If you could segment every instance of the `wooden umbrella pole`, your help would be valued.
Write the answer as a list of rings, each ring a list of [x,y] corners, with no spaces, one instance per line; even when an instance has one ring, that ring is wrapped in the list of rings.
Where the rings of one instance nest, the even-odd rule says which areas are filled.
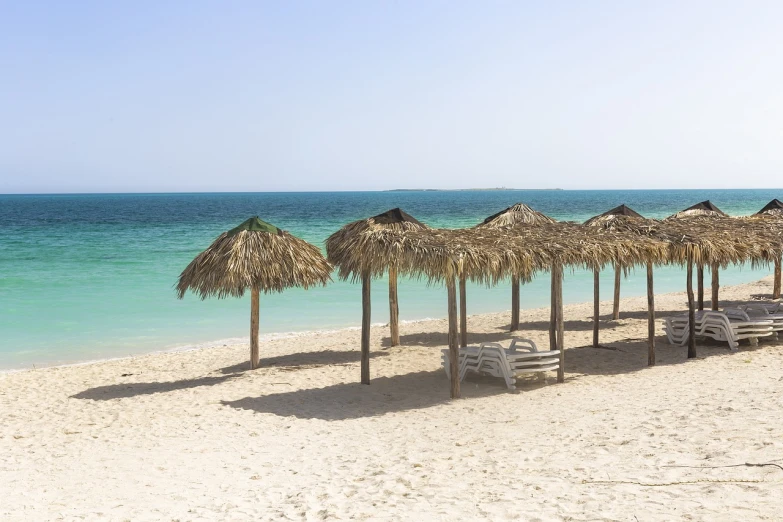
[[[362,274],[362,321],[361,344],[361,383],[370,385],[370,336],[371,314],[370,288],[371,278],[369,272]]]
[[[620,295],[621,273],[621,268],[618,264],[615,268],[614,291],[613,312],[612,316],[614,320],[619,320],[620,300]]]
[[[647,266],[647,291],[648,313],[648,366],[654,366],[656,361],[655,360],[655,307],[654,300],[653,277],[653,263],[648,261]]]
[[[551,271],[550,305],[550,319],[549,332],[550,350],[557,350],[556,328],[557,312],[557,305],[556,294],[557,290],[556,281],[556,272],[555,265],[553,265]]]
[[[600,294],[599,296],[600,282],[599,277],[600,273],[598,268],[594,268],[594,305],[593,328],[593,347],[599,347],[599,326],[600,304]]]
[[[455,276],[452,274],[446,277],[448,304],[448,310],[449,326],[448,335],[449,353],[450,375],[450,395],[453,400],[460,397],[459,355],[457,324],[457,310],[455,280]]]
[[[703,265],[699,264],[697,267],[697,298],[698,310],[704,310],[704,270]]]
[[[688,256],[687,265],[687,289],[689,326],[688,347],[688,358],[693,358],[697,357],[695,343],[695,321],[694,298],[693,285],[692,281],[693,275],[693,262],[690,256]]]
[[[773,295],[773,299],[779,299],[781,296],[781,259],[777,258],[774,263],[774,272]]]
[[[259,367],[259,342],[258,338],[259,330],[259,291],[258,287],[251,287],[251,311],[250,344],[250,357],[251,369],[255,369]]]
[[[564,382],[564,364],[565,360],[564,353],[564,325],[563,302],[563,272],[562,265],[558,263],[556,268],[557,272],[557,334],[558,350],[560,350],[559,358],[560,360],[557,375],[557,381],[560,383]]]
[[[459,283],[459,295],[460,303],[459,301],[460,313],[460,347],[467,347],[467,320],[466,316],[467,312],[466,297],[466,278],[464,274],[461,273]]]
[[[711,299],[711,309],[716,312],[719,308],[719,269],[717,264],[713,264],[711,269],[712,281],[711,288],[712,292]]]
[[[389,325],[390,325],[391,346],[396,346],[400,345],[399,323],[399,310],[397,288],[397,268],[391,265],[388,270],[389,276],[389,295],[390,317]]]
[[[520,281],[519,277],[515,275],[516,276],[512,276],[512,310],[510,331],[515,331],[519,329],[520,315]]]

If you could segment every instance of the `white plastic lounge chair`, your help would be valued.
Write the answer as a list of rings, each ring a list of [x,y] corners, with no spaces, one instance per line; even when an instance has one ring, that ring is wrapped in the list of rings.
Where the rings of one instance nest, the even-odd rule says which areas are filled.
[[[527,339],[513,338],[509,349],[504,348],[500,343],[483,343],[478,347],[473,346],[461,348],[459,352],[459,363],[460,381],[469,372],[480,373],[504,379],[509,389],[515,389],[515,380],[520,374],[544,372],[559,369],[559,351],[539,352],[534,342]],[[450,371],[449,350],[442,350],[442,361],[447,377],[450,377]]]
[[[771,336],[777,334],[773,330],[774,324],[772,320],[751,318],[742,310],[734,309],[727,313],[712,311],[699,311],[695,313],[695,333],[697,337],[707,337],[728,343],[731,350],[736,351],[740,340],[749,339],[752,345],[757,344],[759,337]],[[684,345],[688,342],[689,328],[688,314],[665,318],[664,328],[670,343],[674,345]]]

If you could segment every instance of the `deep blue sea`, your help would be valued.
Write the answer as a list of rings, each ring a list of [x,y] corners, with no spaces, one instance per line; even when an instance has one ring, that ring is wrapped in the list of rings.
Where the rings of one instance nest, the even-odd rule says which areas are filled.
[[[181,270],[220,233],[255,215],[323,248],[324,239],[345,224],[398,206],[432,227],[468,227],[514,203],[523,202],[559,220],[581,221],[623,203],[648,217],[662,218],[707,198],[732,216],[754,213],[774,197],[783,198],[783,189],[761,190],[551,191],[469,191],[286,193],[152,194],[82,195],[0,195],[0,369],[17,369],[123,356],[161,350],[203,345],[249,336],[249,299],[200,300],[190,293],[182,300],[176,299],[173,287]],[[261,332],[267,334],[358,326],[361,320],[360,285],[337,281],[327,287],[308,290],[294,289],[275,295],[261,295]],[[410,320],[446,316],[445,288],[403,279],[399,291],[401,319]],[[469,285],[468,314],[509,310],[511,294],[507,285],[490,288]],[[565,273],[565,303],[591,300],[592,275],[579,270]],[[522,308],[548,306],[549,281],[546,274],[521,289]],[[676,268],[656,269],[656,293],[679,291],[684,287],[684,273]],[[372,300],[374,324],[388,322],[386,281],[374,282]],[[734,284],[760,278],[771,271],[737,267],[721,273],[721,284]],[[645,275],[642,269],[623,283],[623,296],[644,295]],[[612,274],[607,272],[602,283],[605,298],[609,296]]]

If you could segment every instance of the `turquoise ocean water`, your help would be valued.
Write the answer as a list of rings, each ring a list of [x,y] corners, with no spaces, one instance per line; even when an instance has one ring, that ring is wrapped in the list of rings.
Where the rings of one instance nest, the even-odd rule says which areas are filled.
[[[249,336],[249,298],[199,301],[192,293],[177,301],[173,287],[181,270],[222,232],[255,215],[323,248],[325,238],[348,222],[399,207],[433,227],[467,227],[516,202],[524,202],[556,219],[581,221],[624,202],[647,217],[664,217],[707,198],[730,215],[753,214],[771,199],[782,196],[780,189],[764,190],[577,191],[514,191],[179,194],[70,195],[0,195],[0,369],[17,369],[131,355],[153,351],[203,345]],[[361,318],[359,285],[337,281],[329,286],[306,291],[295,289],[261,298],[261,331],[265,334],[359,326]],[[401,319],[410,320],[446,316],[445,288],[405,279],[399,285]],[[509,286],[487,287],[469,285],[468,314],[510,309]],[[565,273],[565,303],[592,300],[592,275],[580,270]],[[545,274],[521,289],[522,308],[548,306],[549,276]],[[656,269],[656,293],[679,291],[684,288],[684,272],[676,268]],[[372,300],[374,324],[388,321],[387,287],[385,279],[374,282]],[[721,284],[735,284],[760,278],[771,271],[737,267],[721,273]],[[645,273],[640,270],[623,283],[623,296],[645,294]],[[610,295],[611,273],[606,272],[602,284],[605,298]]]

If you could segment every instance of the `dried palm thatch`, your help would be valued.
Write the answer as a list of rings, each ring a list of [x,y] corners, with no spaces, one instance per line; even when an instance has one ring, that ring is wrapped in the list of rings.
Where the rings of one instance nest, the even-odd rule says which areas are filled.
[[[228,296],[241,297],[247,289],[257,288],[265,293],[280,292],[289,287],[302,287],[306,289],[311,286],[324,285],[330,281],[331,268],[317,247],[286,232],[262,221],[257,216],[247,220],[237,227],[222,234],[187,266],[180,276],[177,288],[178,297],[182,298],[189,288],[203,299],[212,296],[223,298]]]
[[[406,234],[413,231],[430,229],[428,227],[400,209],[396,208],[379,215],[349,223],[327,238],[326,243],[327,256],[330,262],[338,268],[338,277],[343,280],[359,281],[365,274],[373,277],[381,277],[391,265],[399,267],[404,265]]]
[[[523,203],[518,203],[486,218],[481,224],[476,227],[485,227],[498,228],[520,224],[544,224],[557,222],[552,218],[534,209]]]
[[[519,225],[509,230],[515,237],[514,248],[534,251],[546,256],[550,263],[556,262],[564,266],[581,267],[590,269],[613,265],[631,266],[649,261],[662,262],[667,257],[667,244],[651,234],[641,235],[620,227],[586,227],[572,222],[562,222],[546,225]]]
[[[258,366],[258,306],[259,292],[279,292],[289,287],[308,287],[327,284],[331,279],[331,267],[317,247],[255,217],[247,220],[235,228],[223,233],[203,252],[197,256],[180,275],[176,289],[179,299],[183,298],[187,290],[191,290],[203,299],[213,295],[219,298],[230,296],[241,297],[248,287],[251,291],[251,369]]]
[[[772,261],[774,254],[780,250],[778,235],[772,223],[759,218],[740,218],[717,216],[700,215],[673,220],[666,219],[651,230],[653,235],[668,242],[670,246],[670,261],[679,264],[685,264],[689,261],[698,265],[713,265],[724,268],[730,265],[749,263],[753,266],[763,266]]]
[[[362,280],[369,298],[369,278],[381,276],[388,270],[389,278],[390,335],[392,347],[400,344],[399,327],[399,310],[397,288],[397,279],[400,267],[404,265],[402,257],[402,244],[405,240],[405,234],[417,230],[429,230],[429,228],[399,208],[394,208],[378,215],[350,223],[329,237],[326,242],[328,258],[338,267],[338,274],[341,279]]]
[[[520,225],[491,229],[465,229],[457,230],[435,229],[408,232],[390,240],[389,234],[377,238],[377,244],[385,241],[399,253],[401,269],[412,276],[424,277],[433,282],[439,282],[448,277],[464,275],[473,281],[492,285],[511,274],[517,273],[529,278],[539,271],[549,270],[553,263],[574,267],[602,267],[608,264],[622,263],[630,265],[645,262],[652,257],[657,262],[664,260],[668,252],[666,243],[651,235],[641,237],[624,231],[601,228],[589,228],[573,223],[557,222],[543,225]]]

